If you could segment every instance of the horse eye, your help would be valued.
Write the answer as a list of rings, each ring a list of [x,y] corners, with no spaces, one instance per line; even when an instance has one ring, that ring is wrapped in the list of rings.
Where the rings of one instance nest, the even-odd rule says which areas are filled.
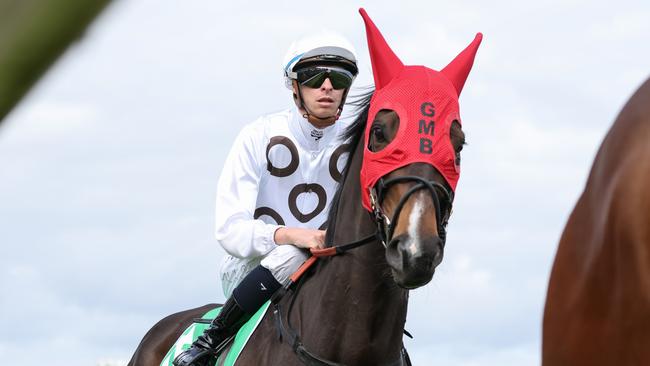
[[[381,126],[373,126],[372,129],[372,133],[377,143],[378,142],[385,142],[386,140],[383,129]]]

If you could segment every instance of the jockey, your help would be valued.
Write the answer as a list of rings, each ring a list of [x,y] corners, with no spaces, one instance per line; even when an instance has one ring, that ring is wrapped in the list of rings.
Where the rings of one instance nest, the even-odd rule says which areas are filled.
[[[238,136],[226,160],[218,183],[216,205],[216,238],[227,253],[221,268],[221,277],[226,301],[221,311],[208,328],[186,351],[177,356],[173,363],[177,366],[206,365],[214,361],[214,349],[230,336],[277,291],[309,256],[308,248],[322,248],[324,244],[327,212],[340,178],[338,167],[343,163],[341,134],[346,126],[336,123],[340,116],[348,93],[358,71],[354,50],[350,43],[341,36],[327,32],[294,42],[285,57],[284,75],[286,87],[292,91],[295,107],[276,113],[263,116],[245,127]]]

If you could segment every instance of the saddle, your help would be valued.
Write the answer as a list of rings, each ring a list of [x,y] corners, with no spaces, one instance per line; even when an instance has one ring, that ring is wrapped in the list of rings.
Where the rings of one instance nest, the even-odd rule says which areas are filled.
[[[229,338],[221,345],[217,348],[217,360],[215,365],[224,366],[233,366],[249,339],[261,321],[271,303],[267,302],[244,324],[235,335]],[[163,359],[160,366],[173,366],[172,362],[177,355],[188,349],[191,345],[204,331],[210,324],[215,317],[219,314],[221,307],[219,306],[209,311],[200,318],[194,319],[193,323],[186,329],[172,346]]]

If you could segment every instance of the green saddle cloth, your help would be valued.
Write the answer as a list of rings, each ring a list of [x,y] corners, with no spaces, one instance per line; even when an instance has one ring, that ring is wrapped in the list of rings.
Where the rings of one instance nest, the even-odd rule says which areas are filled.
[[[235,362],[252,334],[259,324],[270,305],[270,301],[267,301],[251,318],[250,320],[243,325],[237,333],[231,346],[226,353],[220,355],[215,365],[223,363],[224,366],[232,366]],[[192,343],[200,336],[209,325],[204,323],[192,323],[182,334],[172,346],[160,364],[162,366],[173,366],[172,362],[177,355],[189,348]],[[214,319],[219,313],[222,307],[218,307],[205,314],[201,319],[210,320]]]

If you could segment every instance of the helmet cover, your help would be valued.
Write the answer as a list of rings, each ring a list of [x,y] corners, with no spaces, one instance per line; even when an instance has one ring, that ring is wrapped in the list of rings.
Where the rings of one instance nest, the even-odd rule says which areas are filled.
[[[329,31],[323,31],[316,34],[307,36],[292,43],[284,58],[283,67],[283,74],[286,88],[292,90],[292,79],[295,79],[296,66],[329,65],[334,65],[342,67],[346,69],[356,76],[358,72],[355,50],[351,43],[345,38],[337,33]]]

